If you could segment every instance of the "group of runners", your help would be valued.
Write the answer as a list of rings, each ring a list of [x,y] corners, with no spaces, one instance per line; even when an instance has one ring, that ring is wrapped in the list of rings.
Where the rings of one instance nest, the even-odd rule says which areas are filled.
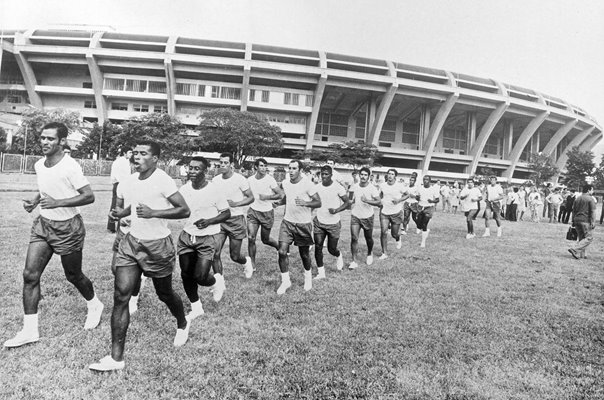
[[[122,179],[115,189],[116,201],[109,218],[118,222],[111,269],[115,277],[113,310],[111,316],[111,354],[90,365],[91,370],[106,371],[123,369],[126,335],[131,315],[137,311],[138,296],[145,278],[151,279],[157,295],[175,318],[177,327],[173,343],[176,347],[186,343],[192,321],[204,313],[198,292],[200,286],[211,289],[214,301],[221,301],[226,288],[221,259],[222,250],[228,238],[230,260],[241,265],[246,278],[252,278],[256,265],[256,238],[259,230],[262,243],[277,250],[281,281],[276,294],[283,295],[292,285],[289,272],[290,245],[297,246],[304,270],[304,290],[311,290],[313,285],[311,247],[317,267],[316,279],[326,278],[323,250],[326,241],[329,254],[336,258],[335,268],[342,271],[345,261],[339,247],[342,211],[350,209],[351,259],[348,268],[354,271],[362,261],[359,251],[359,238],[362,230],[367,248],[365,263],[373,264],[373,228],[375,207],[379,207],[381,261],[392,255],[388,249],[389,235],[395,240],[397,250],[402,247],[401,235],[406,234],[412,217],[422,238],[420,246],[425,247],[429,232],[428,225],[440,196],[439,189],[426,175],[418,185],[416,173],[412,175],[408,185],[399,182],[396,169],[389,169],[384,183],[377,187],[370,182],[371,170],[365,167],[360,169],[357,181],[348,186],[330,163],[321,167],[319,184],[305,177],[303,161],[293,159],[288,166],[288,175],[280,186],[268,172],[267,161],[261,158],[255,160],[255,174],[247,178],[235,172],[232,154],[220,154],[218,172],[212,181],[208,180],[208,161],[202,157],[192,157],[188,165],[188,181],[178,189],[174,180],[157,166],[161,150],[157,143],[141,140],[132,151],[132,163],[136,172]],[[66,125],[51,122],[42,128],[40,138],[44,157],[35,164],[39,191],[32,199],[24,200],[24,208],[28,213],[40,205],[40,215],[34,220],[23,276],[23,295],[24,317],[22,330],[4,343],[4,347],[17,347],[39,340],[38,321],[38,305],[40,298],[40,277],[53,254],[59,255],[67,278],[86,299],[88,311],[83,329],[93,329],[99,324],[104,306],[95,293],[92,282],[82,273],[82,251],[86,232],[78,207],[94,202],[94,194],[79,165],[61,151],[67,135]],[[176,256],[179,262],[183,287],[192,310],[186,315],[182,299],[174,290],[172,283]],[[473,214],[471,205],[480,200],[469,182],[459,198],[469,203],[468,222],[469,231]],[[271,235],[274,223],[274,208],[285,204],[285,211],[276,241]],[[187,219],[175,245],[167,221]],[[494,216],[499,214],[494,205],[502,194],[493,188],[493,194],[487,191]],[[248,238],[248,256],[241,254],[242,242]],[[243,212],[247,206],[247,223]]]

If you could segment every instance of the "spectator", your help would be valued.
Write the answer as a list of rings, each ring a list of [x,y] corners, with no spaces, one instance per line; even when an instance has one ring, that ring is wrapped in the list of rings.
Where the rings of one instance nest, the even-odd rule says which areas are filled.
[[[573,208],[573,226],[576,228],[578,236],[578,241],[576,245],[568,250],[575,259],[586,258],[585,253],[586,248],[590,245],[593,239],[592,235],[592,231],[595,227],[596,215],[596,202],[592,195],[594,190],[592,185],[588,184],[585,184],[582,189],[582,194],[574,201]]]

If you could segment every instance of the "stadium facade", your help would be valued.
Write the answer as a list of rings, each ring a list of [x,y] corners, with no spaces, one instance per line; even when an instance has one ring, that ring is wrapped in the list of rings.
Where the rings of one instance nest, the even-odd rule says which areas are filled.
[[[505,180],[518,181],[528,178],[527,162],[531,153],[541,152],[552,156],[563,170],[567,151],[575,145],[589,150],[602,139],[602,127],[582,109],[559,98],[491,79],[390,61],[318,51],[170,36],[127,34],[107,30],[67,29],[3,31],[0,70],[0,112],[18,113],[30,106],[46,109],[64,108],[78,111],[86,121],[120,121],[149,112],[167,112],[191,127],[198,125],[201,111],[218,107],[230,107],[266,114],[271,122],[282,129],[285,142],[283,157],[290,157],[294,150],[323,148],[334,142],[363,141],[376,145],[383,155],[382,164],[398,168],[402,172],[416,170],[444,179],[460,179],[488,167]]]

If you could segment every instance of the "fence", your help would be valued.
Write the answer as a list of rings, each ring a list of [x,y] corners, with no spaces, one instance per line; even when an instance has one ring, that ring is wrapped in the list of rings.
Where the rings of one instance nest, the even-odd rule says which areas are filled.
[[[3,173],[26,173],[31,174],[35,173],[34,165],[42,156],[24,155],[0,153],[0,171]],[[79,163],[83,171],[84,175],[91,176],[110,176],[111,168],[112,161],[102,160],[80,159],[74,159]],[[172,177],[179,178],[179,167],[174,165],[170,165],[160,162],[157,167],[162,169]]]

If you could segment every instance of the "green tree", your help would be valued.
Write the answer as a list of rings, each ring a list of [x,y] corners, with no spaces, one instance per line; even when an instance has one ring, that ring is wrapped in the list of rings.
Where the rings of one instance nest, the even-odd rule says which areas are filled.
[[[150,113],[124,122],[121,127],[121,132],[113,136],[111,142],[109,149],[110,154],[114,155],[118,153],[118,149],[125,147],[129,147],[134,148],[137,142],[141,140],[151,140],[157,142],[161,147],[161,153],[160,158],[165,161],[180,159],[184,155],[189,153],[191,141],[187,133],[185,125],[175,118],[165,113]]]
[[[566,168],[566,174],[565,183],[570,187],[577,190],[584,184],[587,176],[591,176],[595,169],[594,156],[593,152],[589,151],[581,151],[577,145],[566,153],[568,157],[565,168]]]
[[[6,152],[7,150],[7,134],[5,130],[1,127],[0,128],[0,152]]]
[[[97,123],[94,123],[92,128],[88,130],[85,138],[77,148],[72,151],[72,157],[77,158],[84,158],[93,152],[98,154],[100,149],[99,159],[113,158],[117,155],[110,153],[115,136],[121,133],[122,130],[120,125],[114,124],[107,120],[102,126]]]
[[[538,186],[547,181],[558,173],[559,171],[551,157],[542,153],[532,153],[530,159],[529,168],[531,171],[530,179]]]
[[[70,131],[80,128],[81,122],[80,114],[74,111],[62,109],[57,109],[46,111],[35,109],[26,110],[22,115],[22,122],[21,126],[14,137],[10,151],[12,153],[23,154],[25,147],[25,153],[31,155],[42,155],[39,137],[41,128],[46,124],[50,122],[61,122],[65,124]]]
[[[351,165],[354,169],[358,169],[363,166],[371,167],[377,164],[381,156],[380,155],[377,147],[373,145],[363,142],[349,141],[342,143],[333,143],[328,147],[334,152],[332,153],[336,156],[334,161],[338,163]]]
[[[323,165],[326,161],[330,160],[334,160],[334,162],[339,162],[340,158],[339,154],[332,148],[315,148],[308,150],[299,150],[294,153],[294,158],[305,159],[311,160],[311,165],[315,166],[319,164]]]
[[[593,174],[594,178],[594,187],[600,190],[604,189],[604,158],[603,156],[600,162],[600,163],[596,169]]]
[[[279,152],[283,146],[283,141],[280,128],[270,124],[265,116],[258,114],[226,108],[205,111],[201,116],[201,122],[198,128],[199,136],[193,140],[194,146],[200,150],[215,152],[229,152],[233,154],[235,163],[238,168],[249,157],[265,157]]]

